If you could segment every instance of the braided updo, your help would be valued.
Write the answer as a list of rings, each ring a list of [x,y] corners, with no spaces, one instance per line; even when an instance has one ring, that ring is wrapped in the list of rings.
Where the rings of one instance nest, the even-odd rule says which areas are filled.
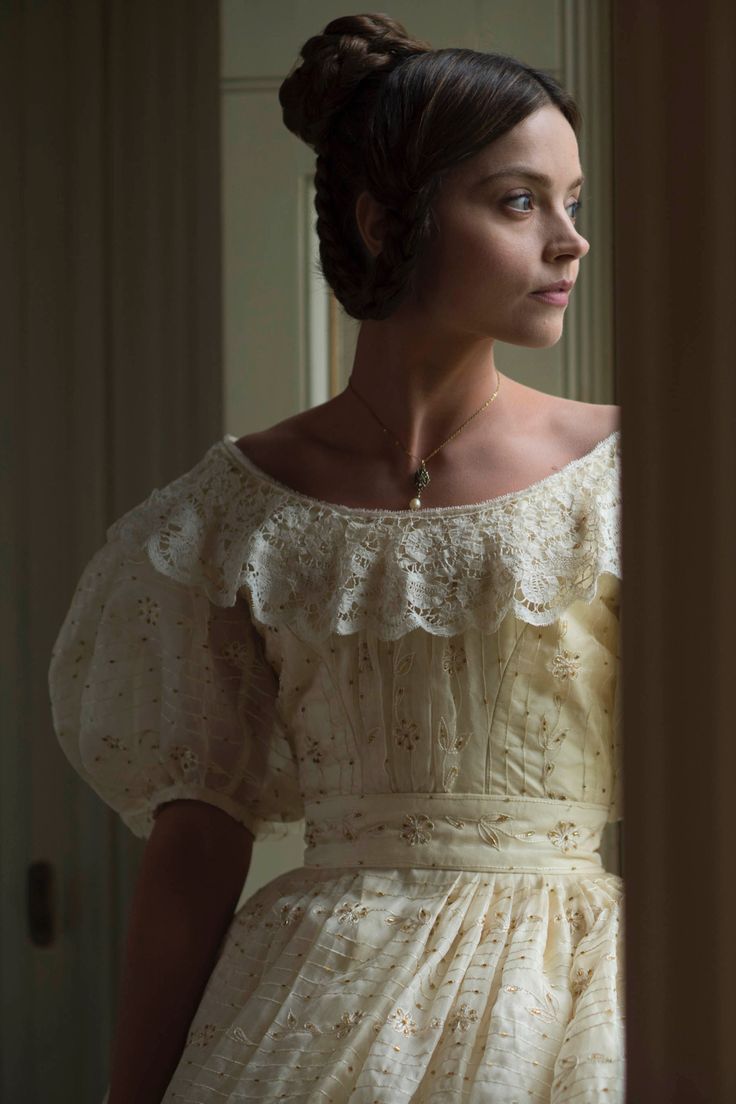
[[[507,132],[532,112],[550,102],[556,104],[578,134],[582,117],[572,97],[549,75],[509,56],[460,48],[434,49],[426,42],[411,37],[400,23],[384,14],[374,13],[336,18],[303,45],[298,63],[279,87],[284,124],[316,152],[315,201],[321,270],[347,314],[357,319],[383,319],[389,316],[412,289],[417,260],[437,229],[431,205],[445,176],[452,168]],[[362,240],[355,217],[356,199],[365,189],[386,209],[382,251],[374,258]]]

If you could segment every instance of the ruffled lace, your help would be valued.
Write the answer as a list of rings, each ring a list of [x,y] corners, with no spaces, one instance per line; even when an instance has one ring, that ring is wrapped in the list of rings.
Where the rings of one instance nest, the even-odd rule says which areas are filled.
[[[574,600],[593,601],[601,574],[620,576],[620,430],[615,431],[582,457],[528,487],[477,504],[398,511],[355,508],[328,503],[294,491],[263,472],[238,449],[231,434],[213,444],[194,467],[111,524],[107,536],[131,549],[144,549],[154,568],[171,578],[201,588],[215,605],[232,606],[240,592],[248,597],[254,618],[267,626],[288,626],[305,642],[321,642],[331,635],[370,631],[383,640],[395,640],[419,627],[433,635],[452,636],[471,628],[493,633],[509,613],[534,625],[552,624]]]

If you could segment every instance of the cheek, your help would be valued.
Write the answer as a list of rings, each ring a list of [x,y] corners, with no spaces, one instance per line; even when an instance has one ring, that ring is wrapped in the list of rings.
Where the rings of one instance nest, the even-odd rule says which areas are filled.
[[[506,295],[513,296],[528,285],[528,260],[518,234],[512,234],[511,229],[476,220],[472,222],[457,220],[450,225],[445,225],[442,232],[430,246],[418,270],[424,287],[429,291],[451,295],[455,292],[468,299],[480,296],[485,298],[491,290],[502,298]]]

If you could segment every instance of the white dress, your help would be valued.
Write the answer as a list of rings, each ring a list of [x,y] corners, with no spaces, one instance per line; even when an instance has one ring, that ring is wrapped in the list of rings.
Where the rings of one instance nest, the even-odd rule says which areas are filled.
[[[586,455],[525,489],[475,505],[392,512],[333,505],[290,490],[254,465],[227,434],[191,469],[118,519],[85,569],[53,650],[49,678],[54,727],[70,763],[139,837],[150,835],[154,807],[173,798],[193,797],[222,808],[261,839],[283,834],[285,821],[304,821],[304,865],[272,880],[241,905],[228,929],[163,1102],[337,1104],[624,1104],[623,879],[603,867],[598,848],[605,823],[622,817],[619,682],[620,575],[620,434],[617,430]]]

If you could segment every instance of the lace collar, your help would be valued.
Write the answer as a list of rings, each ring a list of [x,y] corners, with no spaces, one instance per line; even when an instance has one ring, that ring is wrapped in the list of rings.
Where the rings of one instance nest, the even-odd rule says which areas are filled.
[[[216,605],[232,606],[240,593],[248,599],[253,616],[264,625],[290,627],[302,640],[317,643],[335,633],[343,635],[364,630],[391,641],[417,628],[446,637],[473,627],[492,633],[509,612],[532,624],[551,624],[575,599],[593,600],[599,578],[605,571],[620,577],[620,430],[616,430],[585,455],[529,486],[476,504],[408,510],[367,509],[330,503],[290,489],[260,469],[238,449],[231,434],[214,443],[195,466],[124,515],[108,529],[108,539],[145,553],[160,572],[183,583],[200,586]]]

